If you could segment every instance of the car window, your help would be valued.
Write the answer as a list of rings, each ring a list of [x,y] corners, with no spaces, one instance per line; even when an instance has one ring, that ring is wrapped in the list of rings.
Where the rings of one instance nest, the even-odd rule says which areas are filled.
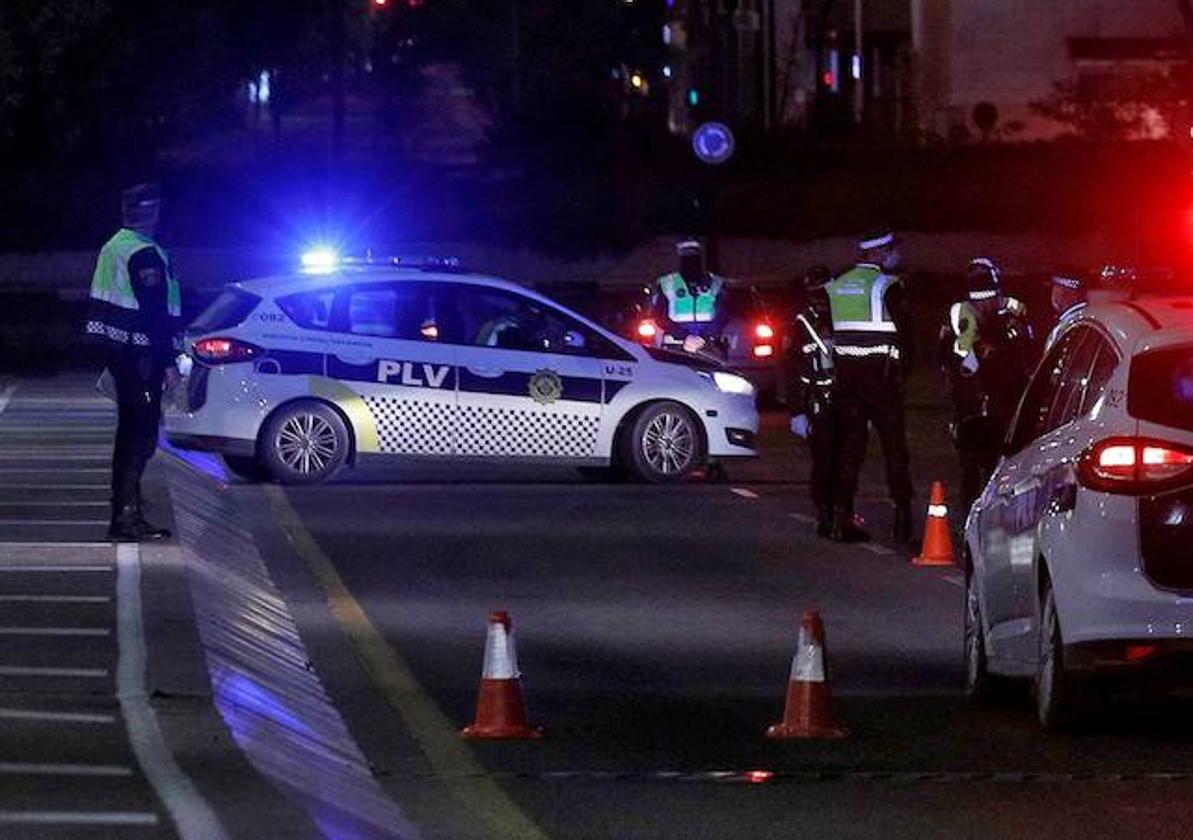
[[[1111,344],[1102,338],[1098,353],[1090,372],[1089,379],[1083,394],[1078,416],[1090,416],[1099,405],[1103,403],[1110,380],[1119,363],[1119,356]]]
[[[1023,396],[1008,440],[1011,450],[1017,452],[1043,433],[1056,389],[1055,385],[1088,330],[1080,328],[1066,332],[1047,354],[1036,371]]]
[[[1142,420],[1193,432],[1193,344],[1149,351],[1134,358],[1131,364],[1127,400],[1128,410],[1131,415]]]
[[[309,329],[330,330],[331,317],[336,294],[335,288],[283,296],[277,300],[278,305],[298,326]]]
[[[343,331],[359,335],[417,341],[436,341],[440,337],[434,290],[429,284],[416,282],[398,282],[379,284],[362,284],[345,288],[337,305],[342,314]]]
[[[1055,395],[1048,416],[1041,433],[1048,432],[1072,421],[1077,417],[1090,376],[1090,372],[1100,349],[1104,343],[1103,339],[1091,330],[1081,330],[1087,333],[1085,340],[1080,341],[1073,353],[1069,356],[1055,383]]]
[[[447,340],[462,344],[535,352],[620,358],[625,354],[589,327],[557,310],[534,300],[502,290],[464,284],[453,284],[450,293],[454,320]]]
[[[227,288],[216,299],[190,326],[189,332],[197,334],[232,328],[241,324],[262,299],[241,289]]]

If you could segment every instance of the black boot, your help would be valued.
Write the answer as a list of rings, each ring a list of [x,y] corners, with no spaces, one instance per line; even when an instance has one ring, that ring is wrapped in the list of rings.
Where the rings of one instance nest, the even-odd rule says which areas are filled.
[[[909,544],[912,539],[912,517],[909,503],[895,504],[892,531],[892,541],[901,544]]]
[[[165,540],[171,536],[171,531],[154,527],[143,518],[139,509],[134,505],[124,505],[114,512],[108,533],[108,538],[116,542],[148,542]]]
[[[817,506],[817,518],[815,531],[818,538],[831,538],[833,533],[833,510],[831,506]]]
[[[836,508],[834,513],[831,536],[834,541],[845,543],[856,543],[867,542],[871,539],[869,533],[859,527],[856,523],[853,510],[845,508]]]

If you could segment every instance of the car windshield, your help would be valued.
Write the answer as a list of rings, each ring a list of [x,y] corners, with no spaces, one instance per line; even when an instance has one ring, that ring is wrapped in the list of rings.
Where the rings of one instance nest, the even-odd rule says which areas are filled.
[[[1193,431],[1193,343],[1155,350],[1137,356],[1132,363],[1128,393],[1128,409],[1131,415],[1145,421],[1186,430]]]
[[[188,331],[194,335],[234,327],[242,323],[261,299],[243,290],[230,288],[224,290],[209,307],[200,314],[191,325]]]

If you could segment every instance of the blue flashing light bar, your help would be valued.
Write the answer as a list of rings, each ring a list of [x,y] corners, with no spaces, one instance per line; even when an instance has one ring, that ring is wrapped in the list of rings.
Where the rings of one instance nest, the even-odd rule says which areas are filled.
[[[338,253],[330,248],[320,247],[306,252],[301,255],[301,262],[304,269],[311,273],[329,273],[335,271],[340,262]]]

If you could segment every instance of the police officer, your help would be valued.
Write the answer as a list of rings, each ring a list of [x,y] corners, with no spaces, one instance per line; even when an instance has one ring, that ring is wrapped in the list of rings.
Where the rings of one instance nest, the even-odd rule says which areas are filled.
[[[698,240],[686,239],[676,243],[676,252],[679,259],[678,271],[662,275],[657,279],[655,292],[651,304],[652,315],[662,323],[673,325],[685,336],[685,349],[698,350],[708,343],[720,338],[727,320],[727,313],[721,301],[725,283],[724,279],[706,269],[703,248]]]
[[[812,457],[811,492],[817,515],[816,534],[822,538],[832,535],[834,475],[838,436],[833,415],[833,341],[831,312],[826,286],[833,277],[826,267],[817,266],[809,270],[803,278],[803,305],[796,310],[791,330],[793,338],[792,354],[794,375],[789,386],[792,433],[806,440]]]
[[[855,524],[853,505],[859,472],[865,456],[869,423],[877,430],[883,450],[888,486],[894,509],[892,536],[898,542],[909,542],[911,535],[911,484],[904,418],[905,377],[911,361],[912,348],[909,311],[903,285],[896,273],[901,259],[894,234],[884,229],[860,240],[861,262],[827,285],[835,343],[834,354],[836,412],[842,437],[834,494],[833,539],[846,542],[866,541],[870,536]]]
[[[139,479],[156,448],[164,380],[178,378],[173,362],[182,326],[179,287],[166,252],[152,239],[159,219],[160,199],[157,185],[140,184],[122,192],[123,227],[101,248],[92,282],[85,332],[102,345],[106,367],[114,383],[118,410],[118,423],[112,463],[112,515],[108,538],[123,542],[168,539],[170,532],[147,523],[143,514]]]
[[[1056,320],[1046,340],[1044,350],[1050,349],[1059,334],[1061,326],[1075,313],[1087,304],[1086,282],[1083,273],[1077,270],[1061,270],[1052,275],[1051,305]]]
[[[993,471],[999,457],[1000,447],[1017,406],[1029,371],[1032,336],[1025,305],[1003,291],[999,267],[989,258],[979,257],[969,263],[966,274],[966,297],[950,306],[948,321],[940,330],[938,360],[953,403],[954,415],[950,428],[960,462],[962,510],[967,513]]]

